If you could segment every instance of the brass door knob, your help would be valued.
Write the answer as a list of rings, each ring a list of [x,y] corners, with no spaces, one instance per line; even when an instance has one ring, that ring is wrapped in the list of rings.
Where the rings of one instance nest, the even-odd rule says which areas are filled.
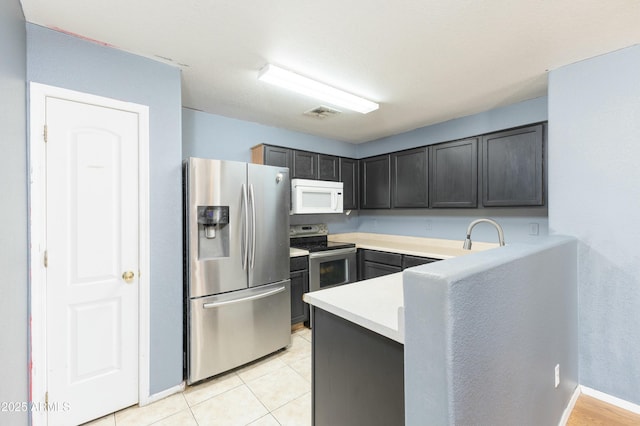
[[[130,271],[127,271],[122,274],[122,276],[123,280],[127,283],[129,283],[133,282],[135,276],[134,272]]]

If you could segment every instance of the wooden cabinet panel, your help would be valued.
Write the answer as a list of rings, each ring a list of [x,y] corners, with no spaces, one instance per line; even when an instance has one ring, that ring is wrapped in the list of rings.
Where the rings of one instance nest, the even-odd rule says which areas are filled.
[[[339,181],[340,176],[339,161],[339,157],[335,156],[322,154],[318,154],[318,180],[335,181]]]
[[[344,210],[353,210],[358,209],[359,169],[359,164],[358,160],[340,157],[339,161],[340,181],[343,182],[343,206]]]
[[[399,343],[325,311],[314,306],[313,310],[314,320],[312,342],[313,351],[312,362],[312,399],[312,424],[317,425],[404,425],[404,346]]]
[[[402,264],[402,254],[380,251],[365,249],[362,254],[363,261],[368,261],[400,267]]]
[[[290,149],[272,146],[264,145],[264,164],[274,166],[291,168],[292,156],[292,152]]]
[[[307,304],[302,299],[304,293],[308,292],[308,271],[302,271],[292,272],[290,276],[291,284],[291,324],[309,321],[309,309]]]
[[[391,156],[392,184],[392,207],[397,208],[427,208],[429,204],[428,193],[428,150],[426,146],[420,148],[393,153]]]
[[[363,273],[363,280],[379,277],[402,271],[402,268],[399,266],[394,266],[377,263],[368,261],[364,261],[362,269]]]
[[[477,199],[478,175],[477,171],[478,161],[477,138],[432,145],[431,149],[430,192],[430,206],[455,208],[460,207],[477,207]]]
[[[537,206],[543,204],[543,124],[482,136],[482,201],[484,206]]]
[[[360,207],[364,209],[382,209],[391,207],[390,192],[390,155],[382,155],[361,160],[361,181],[360,190],[361,198]]]
[[[441,260],[439,259],[407,255],[403,255],[402,266],[403,270],[407,268],[435,262]]]
[[[308,256],[304,256],[300,257],[295,257],[290,259],[291,300],[291,324],[309,321],[309,306],[302,300],[303,294],[309,291],[308,260]]]
[[[313,179],[318,179],[318,169],[317,171],[318,154],[310,152],[294,150],[293,153],[293,159],[292,178]]]
[[[364,280],[378,277],[402,271],[407,268],[420,265],[439,261],[439,259],[402,254],[366,249],[358,249],[359,275],[359,280]]]

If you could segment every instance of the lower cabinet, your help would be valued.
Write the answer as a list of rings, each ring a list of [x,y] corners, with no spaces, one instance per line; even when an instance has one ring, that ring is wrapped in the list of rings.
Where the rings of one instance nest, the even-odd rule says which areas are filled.
[[[364,280],[378,277],[402,271],[407,268],[420,265],[434,262],[441,259],[422,257],[365,249],[358,250],[359,268],[359,280]]]
[[[291,300],[291,324],[309,321],[309,306],[302,300],[303,294],[309,291],[308,260],[308,256],[303,256],[299,257],[294,257],[290,259]]]
[[[312,340],[312,424],[319,426],[339,425],[398,426],[404,425],[404,345],[321,309],[313,307],[314,322]]]
[[[360,257],[360,270],[359,279],[364,280],[386,275],[402,271],[402,255],[400,254],[379,251],[364,249],[359,251]]]

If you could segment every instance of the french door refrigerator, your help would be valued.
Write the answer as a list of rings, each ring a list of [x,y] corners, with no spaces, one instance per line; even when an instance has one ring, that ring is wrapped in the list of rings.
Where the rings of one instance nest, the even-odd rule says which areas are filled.
[[[288,237],[290,188],[288,168],[189,157],[183,164],[184,190],[185,277],[186,369],[187,382],[190,384],[239,366],[291,344],[290,321],[289,241]]]

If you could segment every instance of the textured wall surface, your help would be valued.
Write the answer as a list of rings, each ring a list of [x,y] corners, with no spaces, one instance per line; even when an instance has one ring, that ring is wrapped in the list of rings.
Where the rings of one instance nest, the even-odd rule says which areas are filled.
[[[535,243],[521,243],[410,269],[404,272],[405,312],[405,370],[406,424],[431,425],[504,424],[533,426],[558,424],[578,382],[576,241],[571,238],[555,236],[542,238]],[[560,364],[560,383],[557,389],[554,385],[554,371],[556,364]]]
[[[580,384],[640,405],[640,262],[638,213],[640,209],[640,66],[640,46],[635,46],[567,66],[551,72],[549,79],[549,132],[550,180],[549,223],[550,232],[576,236],[579,241]]]
[[[182,323],[182,270],[181,103],[180,73],[178,69],[155,61],[85,41],[81,39],[27,23],[27,39],[28,79],[37,82],[149,106],[150,122],[149,171],[150,187],[150,262],[151,266],[150,289],[151,332],[150,341],[150,390],[152,395],[182,382]]]
[[[190,156],[197,157],[250,162],[251,158],[251,147],[260,144],[268,144],[348,157],[355,157],[357,146],[352,144],[293,131],[211,114],[190,109],[183,108],[183,154],[185,158]]]
[[[358,145],[358,158],[362,158],[389,152],[474,136],[482,134],[547,120],[547,97],[540,97],[476,114],[467,116],[428,126],[423,127],[407,132]]]
[[[0,281],[0,322],[2,329],[0,340],[0,402],[28,402],[28,305],[27,190],[26,98],[25,90],[26,70],[26,37],[24,16],[19,0],[0,1],[0,122],[0,193],[2,197],[2,208],[0,212],[0,270],[2,274]],[[3,410],[0,414],[0,425],[22,425],[27,423],[28,413],[23,411],[8,412]]]

